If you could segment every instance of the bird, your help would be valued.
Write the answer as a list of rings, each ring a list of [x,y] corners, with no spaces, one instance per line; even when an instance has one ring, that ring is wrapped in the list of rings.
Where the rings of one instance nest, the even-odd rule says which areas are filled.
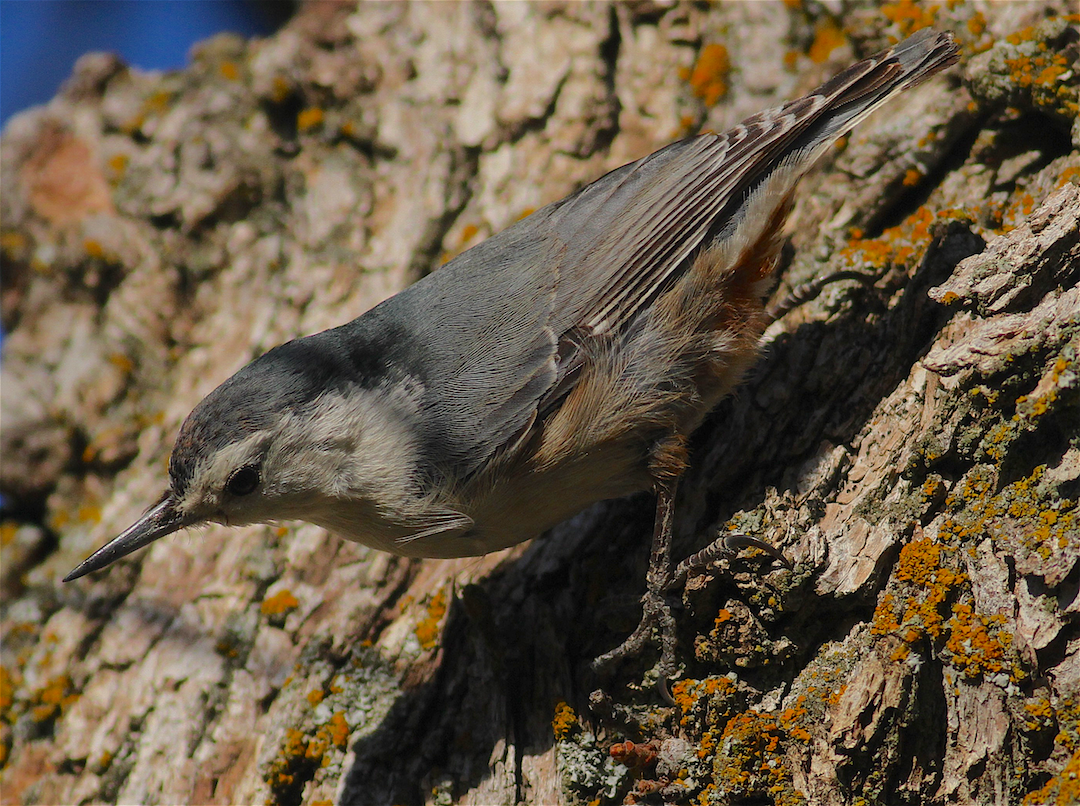
[[[764,306],[798,181],[833,143],[887,101],[959,60],[952,34],[926,29],[849,67],[805,96],[753,115],[727,131],[687,137],[615,170],[494,235],[348,323],[277,346],[247,364],[205,397],[183,422],[170,455],[167,490],[137,521],[66,575],[70,582],[182,528],[213,522],[232,526],[300,520],[380,550],[411,557],[448,558],[486,554],[536,537],[595,502],[650,490],[658,498],[641,624],[623,644],[598,659],[598,668],[637,650],[660,629],[666,666],[672,666],[673,626],[666,595],[685,568],[671,569],[672,514],[679,480],[688,463],[687,438],[752,365],[768,318]],[[740,535],[735,545],[771,546]]]

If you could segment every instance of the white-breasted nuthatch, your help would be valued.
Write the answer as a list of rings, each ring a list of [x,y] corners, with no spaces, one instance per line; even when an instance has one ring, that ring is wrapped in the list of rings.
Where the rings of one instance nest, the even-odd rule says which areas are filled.
[[[170,461],[168,491],[138,521],[72,571],[65,580],[78,578],[183,527],[209,522],[237,525],[295,519],[316,523],[346,538],[404,556],[449,557],[484,554],[532,538],[596,501],[653,488],[659,499],[645,609],[655,620],[671,578],[669,545],[673,497],[686,460],[685,442],[711,408],[736,385],[753,359],[766,319],[762,298],[778,255],[781,231],[798,179],[833,142],[893,95],[920,82],[958,60],[952,37],[924,29],[890,49],[857,63],[806,96],[752,116],[727,132],[687,138],[619,169],[509,227],[348,324],[283,344],[249,363],[200,402],[181,427]],[[643,641],[644,623],[628,643]]]

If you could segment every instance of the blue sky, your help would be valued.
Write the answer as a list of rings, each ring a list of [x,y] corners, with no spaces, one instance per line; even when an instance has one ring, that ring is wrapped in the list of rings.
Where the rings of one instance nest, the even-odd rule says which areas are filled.
[[[270,34],[273,27],[267,1],[260,4],[244,0],[0,0],[0,126],[14,113],[48,100],[69,75],[75,62],[82,53],[105,50],[118,53],[127,63],[146,69],[168,69],[184,67],[191,44],[225,30],[246,36]]]

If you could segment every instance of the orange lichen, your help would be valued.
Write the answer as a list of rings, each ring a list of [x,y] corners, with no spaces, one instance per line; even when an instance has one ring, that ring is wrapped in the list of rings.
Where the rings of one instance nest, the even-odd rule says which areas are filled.
[[[17,254],[25,250],[28,245],[28,240],[23,233],[12,230],[8,230],[0,234],[0,249],[10,254]]]
[[[240,76],[240,69],[238,64],[234,61],[224,61],[219,66],[219,71],[222,76],[228,80],[233,81],[237,80]]]
[[[428,650],[433,649],[438,640],[440,624],[447,611],[447,604],[445,591],[441,588],[431,598],[426,607],[427,614],[415,627],[414,632],[420,642],[422,648]]]
[[[552,722],[552,726],[553,734],[556,740],[561,740],[566,738],[578,723],[577,717],[573,708],[564,701],[559,701],[555,707]]]
[[[1036,106],[1073,118],[1080,112],[1074,83],[1067,80],[1072,74],[1071,58],[1063,51],[1051,52],[1044,41],[1039,40],[1044,35],[1038,28],[1030,27],[1019,30],[1006,38],[1006,42],[1014,47],[1009,57],[1003,60],[1008,73],[1008,78],[1018,87],[1030,90],[1030,98]]]
[[[111,765],[113,758],[113,754],[107,750],[104,751],[92,762],[91,767],[96,774],[100,774],[106,771]]]
[[[717,744],[720,749],[715,758],[714,773],[716,785],[729,796],[738,799],[769,799],[773,804],[789,806],[806,802],[805,795],[794,788],[784,745],[792,737],[781,721],[787,717],[751,710],[734,715],[727,723]]]
[[[326,694],[320,689],[316,688],[309,691],[305,698],[313,707],[319,705],[323,700]]]
[[[342,749],[346,746],[349,734],[349,726],[342,711],[338,711],[333,713],[327,725],[328,735],[332,744],[337,747]]]
[[[1055,551],[1066,551],[1080,539],[1076,502],[1058,497],[1045,498],[1040,482],[1045,468],[1037,467],[1029,477],[1017,480],[994,494],[996,474],[989,466],[977,466],[954,486],[943,502],[947,512],[938,529],[937,541],[927,538],[912,541],[902,549],[888,590],[880,599],[870,628],[873,635],[894,635],[910,647],[925,641],[965,680],[1002,675],[1015,682],[1028,677],[1004,614],[979,612],[967,574],[957,569],[961,557],[956,547],[966,545],[970,554],[977,542],[989,537],[996,541],[1006,540],[1010,552],[1019,544],[1045,558]]]
[[[911,266],[922,255],[929,241],[929,227],[936,217],[927,207],[920,207],[900,224],[885,230],[879,238],[867,239],[853,237],[840,253],[842,257],[854,264],[867,265],[880,269],[895,266]]]
[[[1056,744],[1060,745],[1070,752],[1075,752],[1080,749],[1080,699],[1074,696],[1064,697],[1059,701],[1055,710],[1055,716],[1059,727],[1059,731],[1054,740]]]
[[[917,168],[908,168],[905,172],[902,182],[903,186],[915,186],[921,181],[924,175],[922,171]]]
[[[144,100],[143,107],[145,113],[149,114],[151,113],[160,114],[168,110],[173,100],[173,95],[170,91],[160,90],[152,93]]]
[[[297,116],[297,127],[299,131],[305,132],[320,126],[323,122],[325,117],[325,113],[323,109],[319,107],[307,107],[299,112]]]
[[[460,239],[462,243],[468,242],[470,240],[479,232],[479,228],[474,224],[468,224],[463,227]]]
[[[108,159],[107,164],[110,170],[116,178],[122,176],[126,171],[129,162],[129,158],[126,154],[120,153],[114,155]]]
[[[973,604],[958,602],[952,605],[952,615],[948,623],[949,635],[944,647],[950,656],[950,662],[968,678],[976,679],[988,674],[995,674],[1005,669],[1007,648],[1011,645],[1012,635],[1001,628],[1005,618],[999,614],[989,617],[976,613]]]
[[[702,48],[692,69],[682,69],[679,76],[688,82],[694,95],[704,102],[706,106],[713,106],[728,93],[728,79],[731,69],[731,60],[726,46],[718,43],[709,43]]]
[[[100,507],[94,504],[85,504],[80,506],[77,512],[78,519],[83,522],[95,524],[100,522],[102,515]]]
[[[331,760],[328,754],[332,747],[342,751],[346,746],[349,733],[349,726],[342,712],[335,712],[327,722],[316,729],[314,735],[309,737],[300,730],[293,728],[287,728],[285,739],[276,758],[269,763],[264,774],[264,779],[270,788],[273,799],[270,803],[279,803],[291,800],[291,794],[313,776],[317,769],[328,766]]]
[[[946,506],[962,510],[942,524],[941,532],[958,539],[975,538],[988,534],[1019,534],[1026,549],[1048,559],[1054,551],[1064,551],[1080,542],[1080,520],[1076,500],[1061,498],[1044,499],[1038,490],[1046,470],[1045,466],[1037,466],[1030,475],[1008,485],[996,495],[992,495],[992,481],[988,471],[969,474],[946,499]],[[1025,525],[1024,529],[1017,530],[1017,521]]]
[[[1044,697],[1024,703],[1024,709],[1029,718],[1022,723],[1024,729],[1030,732],[1040,730],[1051,725],[1055,716],[1055,712],[1049,699]]]
[[[288,98],[292,91],[292,86],[286,79],[280,76],[275,76],[272,82],[270,96],[271,100],[275,103],[282,103]]]
[[[286,614],[299,606],[299,602],[289,589],[282,589],[276,594],[265,599],[261,604],[260,609],[263,614],[268,616],[281,615]]]
[[[10,545],[14,541],[18,531],[18,525],[16,521],[6,520],[0,523],[0,546]]]
[[[933,3],[917,2],[913,0],[901,0],[897,2],[886,3],[880,7],[880,12],[884,17],[899,26],[901,37],[906,37],[918,30],[933,26],[940,5]]]
[[[891,592],[884,594],[880,600],[873,616],[871,633],[875,635],[895,634],[908,644],[918,643],[925,636],[934,639],[940,638],[945,630],[944,605],[967,580],[966,575],[948,567],[945,561],[954,554],[955,549],[929,539],[913,540],[902,548],[893,578],[907,594],[902,598]]]
[[[268,766],[264,779],[272,790],[286,789],[292,786],[296,779],[297,760],[305,759],[308,747],[308,742],[302,731],[289,727],[286,731],[286,737],[279,753],[279,757],[272,760]]]
[[[78,699],[79,695],[74,692],[72,681],[66,673],[50,678],[43,686],[32,693],[30,698],[31,708],[30,712],[32,720],[40,723],[52,721]]]
[[[0,665],[0,722],[10,723],[14,721],[11,717],[10,710],[14,702],[14,693],[17,683],[18,678],[5,667]]]
[[[114,352],[107,355],[107,361],[115,367],[125,374],[129,374],[134,371],[135,365],[132,359],[123,353]]]
[[[722,705],[733,700],[737,685],[728,678],[719,676],[711,676],[703,679],[684,679],[677,682],[672,688],[672,693],[676,706],[680,708],[682,714],[680,722],[683,727],[687,727],[694,721],[693,714],[702,704],[710,704],[713,717],[723,716],[728,710]],[[704,719],[698,719],[699,723]]]
[[[987,27],[987,22],[984,16],[981,12],[977,11],[967,20],[966,26],[968,31],[972,36],[977,37],[981,36],[985,31]]]
[[[827,18],[818,22],[816,26],[814,39],[808,51],[808,56],[814,64],[821,64],[827,61],[832,51],[844,44],[846,37],[843,31],[832,18]]]
[[[1080,750],[1076,750],[1072,755],[1059,773],[1051,778],[1039,789],[1028,794],[1023,801],[1023,806],[1073,806],[1080,802]]]

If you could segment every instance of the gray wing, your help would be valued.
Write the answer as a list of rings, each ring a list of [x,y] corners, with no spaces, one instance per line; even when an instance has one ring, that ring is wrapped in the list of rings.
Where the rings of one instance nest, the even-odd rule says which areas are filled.
[[[781,164],[803,168],[790,173],[792,186],[823,149],[896,93],[920,81],[954,61],[956,50],[949,35],[924,30],[885,52],[851,66],[809,95],[754,115],[724,133],[680,141],[608,175],[561,203],[552,220],[554,234],[566,245],[557,308],[561,326],[578,327],[595,334],[622,329],[641,310],[647,307],[688,267],[690,257],[740,217],[740,211],[748,205],[755,187]]]
[[[947,35],[925,30],[883,53],[853,65],[809,95],[754,116],[721,135],[705,135],[677,142],[643,159],[617,169],[564,200],[556,202],[465,253],[389,302],[409,319],[417,353],[413,374],[423,382],[422,402],[431,454],[445,460],[455,478],[470,477],[497,452],[512,444],[572,389],[585,354],[582,345],[587,339],[613,337],[622,332],[688,268],[697,252],[738,221],[758,185],[780,165],[802,167],[790,172],[792,185],[825,147],[895,93],[922,80],[955,61],[955,46]]]

